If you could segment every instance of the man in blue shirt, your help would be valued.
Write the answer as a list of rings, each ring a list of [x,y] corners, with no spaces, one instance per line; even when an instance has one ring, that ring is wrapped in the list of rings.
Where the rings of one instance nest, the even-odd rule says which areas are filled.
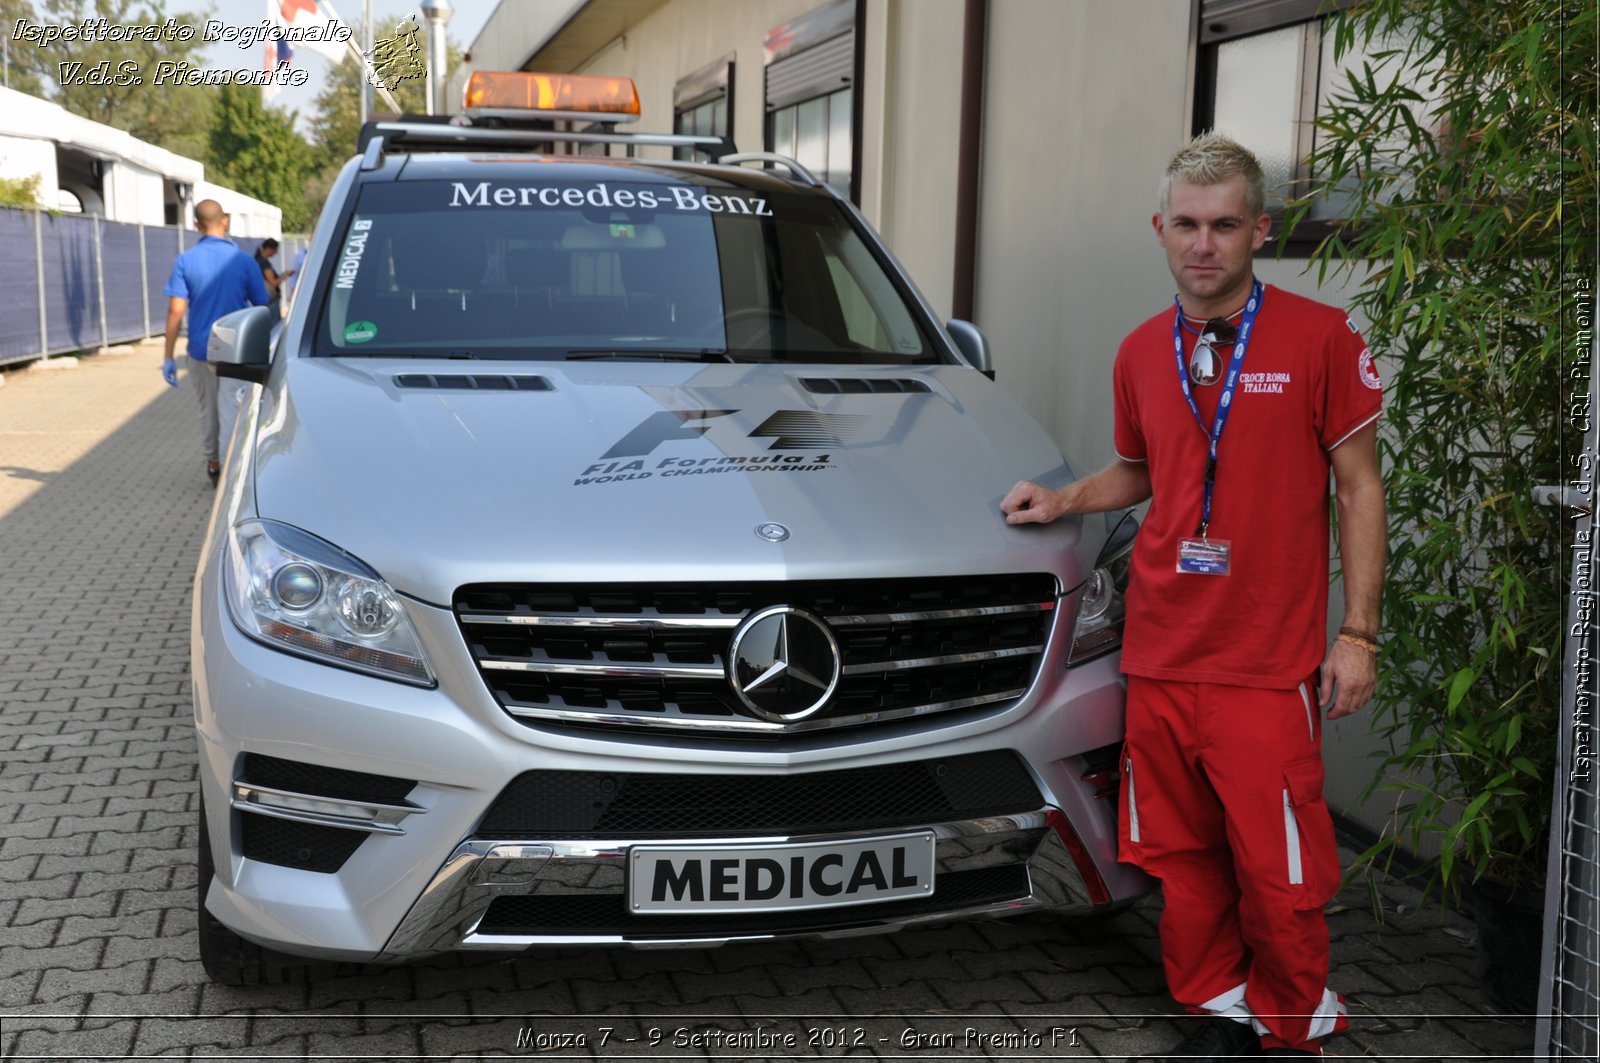
[[[169,297],[162,371],[168,385],[177,386],[174,352],[179,329],[187,311],[189,318],[188,342],[189,377],[194,383],[200,410],[202,443],[208,478],[214,486],[219,474],[219,434],[231,431],[238,411],[238,389],[235,380],[220,388],[218,378],[205,357],[212,324],[225,314],[254,305],[266,305],[270,298],[260,270],[251,258],[228,239],[229,218],[216,200],[206,199],[195,205],[195,224],[202,237],[197,245],[178,256],[163,293]]]

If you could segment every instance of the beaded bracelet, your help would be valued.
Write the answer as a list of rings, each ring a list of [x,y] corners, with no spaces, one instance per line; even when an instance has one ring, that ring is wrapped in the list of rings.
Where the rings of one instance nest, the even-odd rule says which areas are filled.
[[[1341,632],[1337,637],[1336,641],[1346,643],[1357,646],[1369,653],[1376,655],[1378,651],[1377,643],[1353,635]]]

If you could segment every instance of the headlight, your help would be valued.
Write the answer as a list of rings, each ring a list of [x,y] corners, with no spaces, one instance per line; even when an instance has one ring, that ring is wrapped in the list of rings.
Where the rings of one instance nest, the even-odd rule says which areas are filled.
[[[279,522],[251,519],[237,524],[229,533],[225,593],[233,620],[244,632],[272,646],[310,658],[378,676],[429,686],[435,683],[415,631],[396,592],[364,563],[315,536]]]
[[[1125,614],[1124,592],[1127,586],[1131,562],[1132,540],[1117,553],[1104,561],[1091,574],[1081,588],[1071,646],[1068,653],[1067,666],[1071,667],[1119,648],[1122,642]]]

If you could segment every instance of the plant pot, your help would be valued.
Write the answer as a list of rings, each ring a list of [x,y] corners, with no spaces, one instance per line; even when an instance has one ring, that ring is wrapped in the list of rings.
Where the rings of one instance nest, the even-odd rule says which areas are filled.
[[[1497,880],[1481,879],[1470,888],[1478,941],[1476,972],[1483,990],[1490,1001],[1508,1013],[1532,1016],[1536,1010],[1543,935],[1543,889],[1524,888],[1516,890]]]

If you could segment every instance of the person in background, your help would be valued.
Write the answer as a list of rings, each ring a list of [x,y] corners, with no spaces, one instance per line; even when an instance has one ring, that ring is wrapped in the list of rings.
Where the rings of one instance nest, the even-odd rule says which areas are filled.
[[[1122,660],[1128,681],[1119,824],[1119,858],[1137,864],[1162,883],[1161,949],[1170,992],[1200,1023],[1171,1055],[1189,1059],[1320,1055],[1322,1039],[1347,1027],[1345,1001],[1327,985],[1330,942],[1323,909],[1340,885],[1336,841],[1323,793],[1322,714],[1332,721],[1361,709],[1375,691],[1379,606],[1386,551],[1386,512],[1376,444],[1382,385],[1368,349],[1344,312],[1256,280],[1252,260],[1270,231],[1262,169],[1250,151],[1212,132],[1184,145],[1167,166],[1152,224],[1178,288],[1174,305],[1133,330],[1118,350],[1114,371],[1114,460],[1105,470],[1056,490],[1024,480],[1000,504],[1009,525],[1152,502],[1134,546]],[[1331,646],[1327,638],[1331,472],[1338,504],[1339,549],[1345,596],[1343,626]]]
[[[273,265],[271,260],[278,252],[280,245],[276,239],[267,238],[258,246],[254,257],[270,294],[268,305],[274,321],[281,319],[282,284],[297,271],[293,268],[280,274]]]
[[[212,324],[225,314],[251,306],[266,306],[271,298],[259,267],[228,238],[229,218],[217,201],[209,199],[196,203],[194,217],[201,239],[196,245],[178,256],[163,291],[169,300],[165,331],[165,347],[162,372],[167,384],[177,387],[175,346],[185,314],[189,317],[187,345],[189,369],[200,410],[202,448],[207,478],[214,487],[220,474],[219,438],[224,431],[230,432],[238,410],[238,389],[231,386],[219,387],[219,379],[205,357]]]

